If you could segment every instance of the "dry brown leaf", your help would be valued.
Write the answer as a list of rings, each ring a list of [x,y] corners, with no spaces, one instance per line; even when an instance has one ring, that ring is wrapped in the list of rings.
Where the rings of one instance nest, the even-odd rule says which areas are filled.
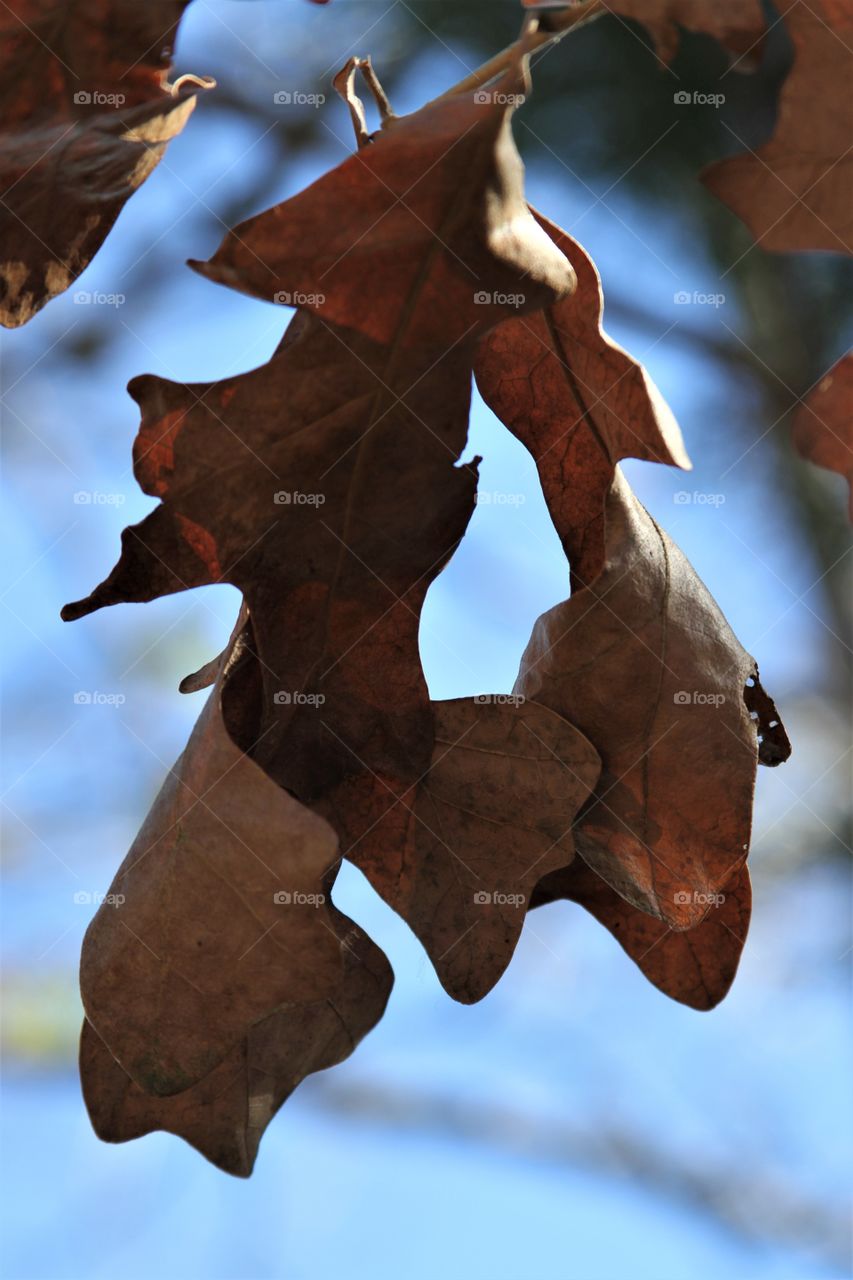
[[[235,227],[208,263],[190,263],[207,277],[264,300],[281,301],[281,293],[325,320],[394,347],[386,379],[393,386],[406,351],[420,344],[435,347],[435,356],[463,340],[470,340],[511,314],[534,310],[575,287],[572,269],[528,212],[523,193],[523,167],[511,134],[512,106],[524,89],[523,77],[511,71],[483,101],[468,93],[432,103],[412,115],[391,118],[371,143],[290,200]]]
[[[727,886],[716,896],[705,919],[688,931],[674,931],[670,926],[625,901],[578,857],[570,866],[547,875],[537,887],[530,906],[534,907],[566,898],[581,905],[609,930],[647,978],[669,997],[698,1010],[711,1010],[725,997],[734,979],[748,930],[751,908],[751,887],[746,865],[740,868]]]
[[[352,921],[333,909],[333,921],[344,955],[344,974],[338,990],[315,1002],[284,1005],[250,1027],[245,1036],[213,1071],[185,1092],[167,1098],[147,1095],[124,1071],[88,1021],[84,1022],[81,1044],[80,1065],[84,1096],[95,1132],[106,1142],[124,1142],[161,1128],[183,1138],[223,1171],[246,1178],[251,1174],[262,1134],[281,1105],[308,1074],[341,1063],[382,1017],[394,979],[386,957]]]
[[[213,81],[185,77],[171,86],[167,79],[175,33],[187,0],[15,0],[0,7],[0,243],[0,323],[12,328],[26,322],[53,297],[67,289],[88,265],[127,201],[161,159],[167,143],[181,131],[193,109],[199,89],[212,87]]]
[[[516,946],[534,885],[547,871],[572,861],[571,820],[594,788],[601,766],[593,746],[569,723],[545,707],[504,694],[432,703],[435,720],[435,743],[432,766],[415,790],[398,800],[386,793],[386,815],[378,821],[361,807],[362,795],[351,791],[343,811],[345,856],[363,871],[383,897],[406,920],[422,942],[446,991],[466,1004],[481,999],[502,975]]]
[[[124,1069],[147,1093],[169,1095],[188,1088],[215,1069],[254,1022],[285,1002],[316,1000],[339,988],[343,961],[327,894],[340,858],[334,833],[322,818],[299,805],[235,747],[221,720],[218,685],[207,702],[183,755],[170,774],[86,935],[81,964],[81,986],[86,1014]]]
[[[853,8],[848,0],[796,0],[784,6],[784,21],[795,48],[794,64],[782,88],[775,131],[770,141],[753,153],[736,155],[712,165],[702,176],[709,189],[743,219],[762,248],[772,250],[824,250],[853,253],[853,153],[850,146],[853,112],[850,85],[853,74]]]
[[[482,341],[475,366],[478,388],[487,404],[528,449],[536,462],[553,521],[570,564],[573,590],[594,580],[604,563],[604,506],[617,462],[629,456],[691,468],[677,423],[647,371],[605,333],[602,327],[603,300],[600,278],[594,264],[579,244],[554,224],[536,212],[537,220],[572,264],[579,282],[575,293],[530,316],[504,321]]]
[[[399,775],[355,774],[316,804],[338,831],[343,855],[361,869],[382,897],[403,917],[422,942],[446,991],[467,1004],[483,997],[499,979],[512,957],[533,887],[546,870],[564,865],[573,859],[572,818],[591,793],[601,769],[596,751],[577,729],[546,708],[506,694],[431,703],[432,762],[408,788],[400,784]],[[234,664],[224,695],[225,718],[237,742],[248,747],[253,724],[262,703],[262,680],[248,625],[236,648]]]
[[[853,352],[841,359],[820,381],[795,414],[792,431],[794,446],[799,454],[816,465],[835,471],[846,478],[851,487],[849,506],[850,518],[853,522]]]
[[[397,397],[385,391],[387,350],[353,332],[342,333],[310,315],[297,316],[281,351],[263,368],[221,383],[180,386],[152,376],[134,380],[130,389],[142,406],[142,425],[135,447],[135,472],[143,488],[163,501],[143,522],[125,531],[121,561],[110,577],[87,601],[63,611],[68,618],[119,600],[141,600],[208,582],[229,581],[241,589],[249,605],[263,686],[255,758],[305,803],[312,803],[349,774],[372,771],[413,780],[428,767],[432,749],[429,705],[417,649],[418,618],[427,588],[454,550],[473,510],[477,467],[455,466],[466,440],[471,358],[458,348],[434,366],[434,355],[419,348],[405,360],[406,380]]]
[[[778,717],[755,704],[756,724],[744,699],[744,686],[751,679],[759,689],[755,661],[740,647],[722,614],[684,556],[637,501],[618,469],[606,510],[607,552],[605,568],[595,582],[539,618],[522,661],[516,691],[553,708],[577,726],[597,748],[604,768],[593,799],[575,826],[576,846],[586,863],[629,902],[680,930],[696,926],[707,913],[710,896],[719,892],[745,861],[749,845],[753,792],[761,738],[761,761],[774,765],[786,757],[790,748]]]

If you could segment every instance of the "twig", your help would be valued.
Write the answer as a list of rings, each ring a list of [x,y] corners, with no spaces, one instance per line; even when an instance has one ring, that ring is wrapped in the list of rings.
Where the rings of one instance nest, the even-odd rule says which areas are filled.
[[[527,53],[558,41],[569,31],[596,18],[608,10],[604,0],[581,0],[576,4],[563,10],[542,12],[538,16],[538,28],[527,35]],[[514,42],[459,82],[432,101],[439,101],[480,88],[511,67],[518,55],[518,44]]]

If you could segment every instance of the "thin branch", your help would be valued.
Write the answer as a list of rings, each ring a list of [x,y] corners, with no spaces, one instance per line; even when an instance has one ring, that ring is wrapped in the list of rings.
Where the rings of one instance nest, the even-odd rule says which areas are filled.
[[[604,0],[579,0],[581,2],[565,9],[538,14],[538,28],[528,33],[526,40],[527,52],[532,52],[558,41],[567,33],[607,12],[607,7]],[[518,42],[514,42],[459,82],[432,101],[438,102],[457,95],[475,90],[487,84],[511,67],[518,54]]]
[[[605,1176],[629,1178],[646,1191],[704,1214],[741,1239],[803,1250],[830,1267],[844,1268],[849,1258],[849,1228],[840,1200],[830,1203],[780,1179],[774,1170],[763,1170],[758,1166],[710,1169],[691,1159],[681,1159],[626,1129],[603,1123],[575,1124],[569,1119],[543,1118],[511,1108],[494,1107],[449,1096],[390,1090],[387,1086],[342,1082],[315,1077],[303,1086],[303,1099],[319,1107],[394,1130],[414,1130],[476,1145],[508,1156],[539,1160],[556,1166],[585,1169]]]

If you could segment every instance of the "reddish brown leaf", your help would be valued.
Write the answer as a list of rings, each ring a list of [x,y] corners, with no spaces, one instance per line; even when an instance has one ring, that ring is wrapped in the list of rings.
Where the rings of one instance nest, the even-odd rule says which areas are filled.
[[[795,448],[800,455],[817,465],[837,472],[846,478],[851,487],[850,502],[850,517],[853,522],[853,352],[842,358],[822,379],[796,412],[792,431]]]
[[[408,356],[398,392],[386,392],[388,349],[303,314],[290,326],[288,343],[265,367],[222,383],[182,386],[151,377],[135,379],[130,388],[143,407],[142,427],[135,448],[135,471],[143,488],[163,501],[142,523],[125,531],[121,561],[90,599],[63,612],[69,618],[119,600],[141,600],[206,582],[231,581],[243,591],[250,609],[263,686],[256,759],[305,803],[312,803],[346,776],[370,770],[413,780],[428,767],[432,749],[428,700],[417,651],[418,619],[426,590],[460,540],[474,506],[476,468],[454,466],[466,442],[471,360],[460,347],[434,366],[436,356],[419,348]]]
[[[423,343],[435,347],[435,355],[479,334],[517,310],[531,311],[574,288],[573,270],[531,216],[523,198],[523,168],[511,134],[509,103],[524,88],[516,74],[509,74],[484,103],[474,95],[460,95],[434,103],[409,116],[389,120],[373,142],[292,199],[236,227],[208,263],[192,263],[204,276],[268,301],[289,300],[318,314],[324,321],[347,327],[383,344],[394,344],[389,381],[405,361],[404,351]]]
[[[127,200],[161,160],[167,143],[181,131],[194,107],[198,88],[211,88],[213,81],[185,77],[171,86],[167,79],[175,33],[187,0],[23,0],[0,6],[0,242],[0,322],[10,328],[26,323],[48,300],[67,289],[93,258]]]
[[[698,1010],[710,1010],[724,998],[733,982],[746,938],[751,910],[751,891],[748,870],[743,866],[710,906],[708,915],[695,928],[680,932],[628,903],[578,857],[570,866],[547,875],[537,887],[531,904],[532,908],[564,898],[579,903],[609,930],[645,975],[656,986],[671,998]]]
[[[576,824],[576,846],[588,865],[629,902],[680,930],[694,927],[707,913],[710,896],[720,891],[747,858],[759,735],[770,734],[764,762],[779,763],[789,751],[780,721],[754,723],[744,700],[744,684],[758,675],[754,660],[741,648],[716,605],[684,556],[640,505],[617,470],[606,513],[607,549],[605,568],[593,583],[539,618],[522,662],[515,690],[552,707],[578,727],[595,744],[604,765],[595,796]]]
[[[774,250],[826,250],[853,253],[853,201],[849,198],[853,179],[853,156],[849,147],[853,117],[849,87],[853,73],[853,9],[848,0],[795,0],[784,8],[784,20],[795,49],[795,61],[780,94],[777,124],[772,139],[755,152],[733,156],[711,166],[702,177],[709,189],[744,220],[763,249]]]
[[[154,1097],[144,1092],[124,1071],[88,1021],[84,1022],[81,1044],[80,1065],[85,1100],[96,1134],[107,1142],[124,1142],[161,1128],[182,1137],[222,1170],[245,1178],[251,1174],[263,1132],[281,1105],[307,1075],[342,1062],[382,1017],[394,979],[386,957],[352,921],[333,909],[334,925],[344,953],[344,975],[338,990],[317,1002],[283,1005],[250,1027],[242,1040],[212,1072],[186,1091],[170,1097]]]
[[[335,834],[323,819],[300,806],[236,748],[221,721],[218,685],[207,703],[185,751],[168,778],[87,933],[82,954],[81,985],[87,1015],[125,1070],[147,1093],[167,1095],[188,1088],[210,1073],[243,1037],[248,1026],[285,1002],[318,1000],[339,987],[343,961],[327,896],[339,858]]]
[[[604,560],[604,505],[617,461],[629,456],[691,468],[677,422],[645,369],[606,334],[602,327],[603,299],[599,275],[591,259],[576,241],[537,212],[537,220],[573,265],[578,281],[576,292],[533,315],[504,321],[481,343],[475,368],[478,386],[485,401],[534,456],[553,520],[571,567],[573,589],[592,581],[602,569]]]

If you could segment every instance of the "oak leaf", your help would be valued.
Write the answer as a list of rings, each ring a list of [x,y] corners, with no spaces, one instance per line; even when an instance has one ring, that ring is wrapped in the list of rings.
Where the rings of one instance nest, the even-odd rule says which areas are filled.
[[[573,269],[529,213],[523,194],[523,167],[511,133],[511,113],[527,82],[518,71],[510,71],[488,95],[460,94],[428,105],[409,116],[387,118],[381,132],[342,164],[287,201],[231,230],[210,262],[189,264],[208,278],[267,301],[287,301],[392,348],[395,359],[388,371],[390,383],[405,350],[424,344],[442,352],[485,331],[510,313],[531,311],[574,289]]]
[[[760,686],[755,661],[739,645],[719,609],[685,557],[638,502],[618,469],[606,507],[606,564],[595,581],[539,618],[521,664],[516,691],[557,710],[590,739],[602,759],[602,775],[593,797],[575,825],[576,846],[586,863],[627,901],[678,929],[693,928],[707,915],[708,904],[744,863],[748,852],[756,763],[779,764],[791,749],[772,703]],[[748,708],[743,693],[749,680],[766,701]]]
[[[403,917],[422,942],[446,991],[466,1004],[481,999],[499,979],[512,957],[533,887],[547,870],[567,864],[575,856],[570,824],[579,807],[587,800],[601,770],[597,752],[576,728],[549,709],[510,695],[483,695],[428,704],[433,757],[421,775],[405,787],[401,767],[391,774],[354,773],[315,804],[337,831],[343,856],[360,868],[380,895]],[[249,749],[255,718],[263,704],[261,668],[252,644],[250,619],[238,644],[223,700],[225,718],[237,744]],[[277,759],[266,766],[277,777],[283,766]]]
[[[459,347],[439,361],[419,347],[405,361],[405,383],[393,394],[385,390],[387,349],[352,331],[343,332],[310,315],[299,314],[278,354],[262,368],[223,382],[184,386],[153,377],[136,378],[129,387],[142,406],[142,425],[134,448],[135,472],[143,490],[162,499],[155,511],[123,534],[121,559],[110,577],[85,601],[63,610],[66,619],[121,600],[144,600],[205,583],[229,581],[246,597],[263,686],[255,758],[304,803],[314,803],[350,774],[368,771],[414,778],[427,769],[432,751],[428,697],[417,650],[418,619],[427,588],[460,541],[474,507],[476,466],[455,466],[466,442],[471,358]]]
[[[631,905],[577,857],[570,866],[545,876],[535,891],[531,904],[533,908],[565,898],[580,904],[608,929],[644,974],[662,993],[697,1010],[711,1010],[725,997],[733,982],[747,935],[751,910],[751,889],[747,866],[741,867],[720,893],[716,894],[707,916],[692,929],[678,932],[664,922]]]
[[[81,987],[87,1016],[130,1077],[147,1093],[168,1095],[186,1089],[210,1073],[244,1036],[247,1027],[283,1003],[318,1000],[339,987],[343,962],[327,893],[340,859],[333,831],[321,817],[300,806],[234,745],[221,720],[218,683],[209,699],[184,752],[170,774],[85,936],[81,966]]]
[[[795,60],[781,91],[776,126],[770,141],[753,152],[737,155],[711,165],[702,176],[709,189],[743,219],[762,248],[772,250],[824,250],[853,253],[853,203],[850,199],[853,171],[850,138],[853,121],[849,91],[853,65],[853,9],[848,0],[795,0],[784,8],[784,21],[794,45]]]
[[[400,913],[423,943],[443,986],[453,998],[470,1004],[484,997],[502,975],[514,952],[534,885],[548,870],[568,864],[574,855],[571,825],[575,814],[589,796],[600,774],[600,761],[594,748],[575,727],[546,707],[509,696],[489,695],[433,703],[435,743],[431,767],[412,792],[387,803],[384,817],[367,825],[357,795],[343,809],[342,839],[345,856],[359,867],[389,904]]]
[[[53,297],[67,289],[83,271],[107,235],[125,203],[159,162],[169,141],[182,130],[195,105],[198,90],[213,87],[213,80],[184,77],[170,85],[167,78],[177,26],[187,0],[16,0],[0,8],[0,238],[0,323],[12,328],[26,322]]]
[[[333,923],[344,955],[344,969],[339,988],[318,1001],[284,1004],[247,1028],[244,1037],[209,1074],[181,1093],[167,1097],[152,1096],[131,1079],[87,1020],[81,1036],[80,1065],[84,1096],[94,1130],[104,1142],[125,1142],[159,1129],[181,1136],[223,1171],[246,1178],[251,1174],[263,1132],[281,1105],[307,1075],[342,1062],[382,1017],[394,979],[386,958],[357,925],[333,908]]]
[[[691,468],[677,423],[647,371],[605,333],[602,326],[603,298],[600,279],[595,265],[578,242],[537,212],[537,221],[571,262],[577,277],[577,291],[532,315],[506,320],[482,340],[475,367],[478,388],[486,403],[527,448],[535,460],[552,519],[570,564],[573,589],[592,581],[604,565],[604,505],[617,463],[626,456]]]

